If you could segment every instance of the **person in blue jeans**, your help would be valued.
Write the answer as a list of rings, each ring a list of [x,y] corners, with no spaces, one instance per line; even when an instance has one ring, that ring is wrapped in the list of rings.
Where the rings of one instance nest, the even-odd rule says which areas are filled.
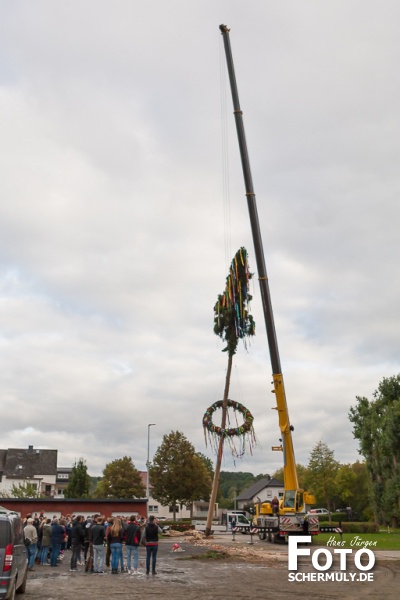
[[[148,523],[145,528],[144,534],[146,542],[146,575],[149,575],[150,571],[150,564],[151,562],[152,574],[156,576],[156,564],[158,548],[158,537],[161,530],[157,524],[153,515],[150,515]]]
[[[37,544],[35,543],[31,544],[27,547],[28,557],[28,567],[30,571],[34,570],[35,561],[37,549]]]
[[[107,534],[107,538],[110,544],[111,554],[111,562],[112,574],[118,574],[118,567],[119,563],[123,560],[122,555],[122,544],[124,536],[124,530],[120,519],[116,518],[114,521]]]
[[[57,561],[60,554],[62,543],[64,542],[64,538],[66,534],[66,530],[64,526],[60,525],[59,520],[54,518],[51,528],[51,546],[52,550],[51,552],[50,563],[51,567],[58,567]]]
[[[126,561],[128,573],[131,573],[131,557],[133,552],[133,574],[139,574],[138,568],[138,564],[139,556],[138,550],[141,538],[141,530],[140,525],[136,522],[136,518],[133,514],[130,518],[126,531]]]
[[[93,547],[94,557],[93,561],[94,573],[103,573],[104,557],[105,551],[104,546],[105,536],[105,529],[103,519],[100,515],[96,520],[96,523],[93,527],[91,531]]]
[[[35,558],[36,557],[37,545],[38,536],[36,528],[33,524],[33,519],[28,517],[27,524],[24,528],[24,537],[26,541],[27,552],[28,566],[29,570],[34,570]]]

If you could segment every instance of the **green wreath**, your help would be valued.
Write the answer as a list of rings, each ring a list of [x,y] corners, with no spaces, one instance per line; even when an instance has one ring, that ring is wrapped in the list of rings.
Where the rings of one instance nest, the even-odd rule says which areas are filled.
[[[236,436],[242,436],[253,431],[253,421],[254,419],[250,411],[240,403],[233,400],[228,399],[227,406],[242,414],[244,418],[244,422],[241,426],[234,428],[222,428],[213,424],[212,420],[212,416],[215,411],[223,406],[223,401],[221,400],[214,403],[208,408],[203,417],[203,428],[220,437],[229,438]]]

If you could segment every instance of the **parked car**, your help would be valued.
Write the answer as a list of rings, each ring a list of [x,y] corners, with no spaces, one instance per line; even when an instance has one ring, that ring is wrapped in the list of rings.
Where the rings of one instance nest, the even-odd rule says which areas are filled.
[[[23,524],[22,520],[17,513],[10,511],[2,511],[0,514],[0,600],[15,599],[15,593],[24,593],[26,588],[28,568],[27,553],[26,547],[24,543]]]
[[[161,529],[164,534],[168,533],[170,529],[170,526],[168,525],[163,525],[161,524],[159,525]]]
[[[349,506],[348,508],[340,508],[335,511],[336,513],[345,515],[348,521],[360,521],[360,515],[352,510]]]
[[[329,513],[329,511],[325,508],[315,508],[317,509],[312,509],[308,511],[308,514],[317,514],[328,515]]]

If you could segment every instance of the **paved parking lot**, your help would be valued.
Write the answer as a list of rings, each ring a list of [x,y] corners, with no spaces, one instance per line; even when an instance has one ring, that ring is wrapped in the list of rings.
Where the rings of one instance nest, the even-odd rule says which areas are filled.
[[[124,600],[135,598],[161,598],[165,600],[216,600],[224,598],[247,599],[264,599],[285,600],[293,594],[301,594],[314,600],[359,600],[360,596],[370,598],[398,599],[400,580],[400,552],[378,557],[378,564],[374,569],[374,582],[288,582],[287,546],[266,544],[254,539],[254,544],[249,544],[250,536],[237,536],[235,543],[230,535],[215,536],[204,545],[198,546],[183,538],[163,538],[160,543],[156,576],[118,574],[97,575],[84,572],[84,567],[73,573],[69,572],[70,551],[58,568],[36,566],[30,575],[24,600],[78,600],[96,600],[104,597]],[[237,552],[239,556],[209,559],[199,558],[210,552],[220,551]],[[145,549],[140,547],[139,569],[144,573]],[[179,542],[183,552],[171,552],[174,542]],[[311,569],[301,560],[300,570],[307,572]]]

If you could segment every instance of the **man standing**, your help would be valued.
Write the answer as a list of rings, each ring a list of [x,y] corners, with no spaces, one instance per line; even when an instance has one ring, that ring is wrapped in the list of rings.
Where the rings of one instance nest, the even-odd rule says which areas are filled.
[[[103,519],[101,516],[98,516],[95,525],[92,527],[91,532],[94,555],[94,573],[103,574],[104,556],[104,551],[105,529]]]
[[[72,553],[70,567],[70,571],[77,571],[77,563],[81,553],[82,546],[84,542],[84,531],[82,525],[82,517],[78,515],[72,523],[71,534],[71,545]]]
[[[24,528],[24,537],[26,541],[27,552],[28,556],[28,567],[30,571],[34,570],[35,559],[36,555],[37,545],[38,536],[36,528],[33,524],[33,519],[28,517],[27,524]]]
[[[161,530],[155,522],[155,518],[152,514],[149,518],[149,521],[145,528],[146,552],[146,575],[149,575],[150,569],[150,561],[152,568],[152,574],[156,576],[156,561],[158,549],[158,536]]]
[[[126,532],[126,561],[127,565],[128,573],[131,573],[131,556],[133,551],[133,575],[139,574],[138,567],[138,548],[140,543],[141,537],[141,529],[139,524],[137,523],[134,515],[132,515],[128,524]]]

